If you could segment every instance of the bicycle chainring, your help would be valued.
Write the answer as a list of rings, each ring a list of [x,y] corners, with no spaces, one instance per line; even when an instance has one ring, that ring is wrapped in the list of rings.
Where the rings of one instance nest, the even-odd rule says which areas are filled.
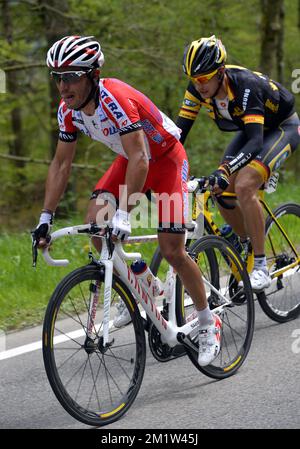
[[[154,358],[160,362],[167,362],[182,356],[186,354],[184,347],[182,345],[178,345],[173,348],[166,344],[161,341],[161,335],[155,326],[151,323],[149,327],[148,336],[148,341],[150,350]]]

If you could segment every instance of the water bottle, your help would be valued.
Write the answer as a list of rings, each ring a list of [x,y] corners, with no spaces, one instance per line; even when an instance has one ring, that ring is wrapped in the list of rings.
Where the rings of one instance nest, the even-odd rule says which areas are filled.
[[[131,268],[133,272],[138,279],[149,292],[152,297],[157,297],[162,293],[163,289],[160,280],[154,276],[150,269],[144,260],[137,260],[131,264]]]
[[[221,228],[221,236],[223,237],[232,244],[239,253],[240,253],[243,251],[243,247],[240,241],[240,240],[239,236],[235,233],[230,225],[226,224]]]

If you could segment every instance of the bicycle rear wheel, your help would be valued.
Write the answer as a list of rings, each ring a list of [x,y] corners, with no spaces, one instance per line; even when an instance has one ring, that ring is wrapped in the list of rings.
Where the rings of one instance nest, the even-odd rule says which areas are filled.
[[[287,239],[282,233],[273,218],[269,215],[266,221],[266,233],[265,249],[269,271],[271,275],[274,271],[282,269],[296,261],[300,253],[300,205],[292,203],[287,203],[281,205],[274,210],[273,214],[287,234],[289,239],[294,246],[297,254],[296,255]],[[300,313],[300,262],[293,267],[273,279],[270,287],[263,292],[257,294],[260,305],[267,316],[275,321],[282,323],[297,318]]]
[[[254,328],[254,302],[248,274],[245,266],[241,258],[232,245],[222,238],[214,236],[206,236],[195,242],[190,249],[201,272],[203,277],[209,281],[216,289],[220,291],[229,303],[223,307],[222,311],[219,315],[222,321],[221,346],[220,352],[216,359],[208,366],[202,367],[198,365],[198,352],[186,346],[186,351],[193,364],[204,374],[215,379],[221,379],[231,376],[238,370],[245,360],[251,345]],[[191,316],[195,316],[195,308],[191,301],[187,304],[187,299],[182,293],[182,287],[178,279],[176,295],[176,313],[178,325],[183,325]],[[207,255],[213,253],[218,265],[218,276],[213,275],[205,268],[209,266],[207,262]],[[214,296],[215,308],[225,303],[220,299],[212,289],[206,286],[206,293],[208,298]],[[193,341],[197,346],[198,332],[193,337]],[[237,280],[243,282],[243,287],[239,287]]]
[[[217,285],[219,277],[218,264],[217,260],[213,251],[209,248],[205,249],[206,257],[202,259],[202,266],[201,268],[206,277],[213,285]],[[161,280],[165,280],[165,278],[169,265],[166,260],[162,257],[159,246],[157,247],[151,261],[150,268],[152,272],[155,276],[158,276]],[[212,294],[207,298],[211,308],[215,308],[216,304],[214,304],[215,296],[212,291]],[[192,254],[192,245],[188,250],[189,254],[194,258],[197,256]],[[190,300],[185,302],[185,307],[189,307]],[[186,297],[188,297],[187,291],[185,293]]]
[[[120,279],[114,275],[113,279],[110,315],[112,320],[117,311],[116,302],[122,299],[131,314],[132,324],[121,328],[115,328],[110,321],[109,345],[103,346],[103,308],[104,286],[104,266],[88,265],[74,271],[64,278],[57,287],[51,298],[46,311],[43,330],[43,354],[45,367],[50,384],[58,400],[68,413],[81,422],[93,426],[102,426],[118,420],[131,406],[141,386],[145,367],[146,353],[145,337],[142,319],[132,295]],[[91,327],[91,313],[94,317]]]

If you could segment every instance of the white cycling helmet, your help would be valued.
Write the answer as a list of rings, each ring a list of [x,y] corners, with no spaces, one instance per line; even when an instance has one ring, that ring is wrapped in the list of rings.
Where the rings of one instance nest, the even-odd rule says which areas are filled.
[[[100,68],[104,63],[104,57],[100,43],[94,40],[94,36],[67,36],[54,43],[48,51],[46,60],[48,68],[75,67],[85,68],[87,69]]]

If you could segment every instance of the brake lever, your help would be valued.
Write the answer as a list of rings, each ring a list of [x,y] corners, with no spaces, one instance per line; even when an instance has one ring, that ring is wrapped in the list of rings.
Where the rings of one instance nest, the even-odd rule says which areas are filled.
[[[32,238],[32,267],[34,267],[35,268],[37,264],[38,252],[37,245],[38,247],[38,240],[35,238],[34,233],[35,232],[31,232]]]
[[[205,193],[206,191],[209,187],[209,178],[206,177],[202,177],[198,179],[198,189],[200,192],[201,193]]]
[[[36,268],[37,264],[38,254],[38,250],[39,238],[36,238],[35,233],[35,231],[31,231],[32,241],[32,267]],[[49,244],[51,240],[51,236],[47,234],[46,239],[46,243]]]

